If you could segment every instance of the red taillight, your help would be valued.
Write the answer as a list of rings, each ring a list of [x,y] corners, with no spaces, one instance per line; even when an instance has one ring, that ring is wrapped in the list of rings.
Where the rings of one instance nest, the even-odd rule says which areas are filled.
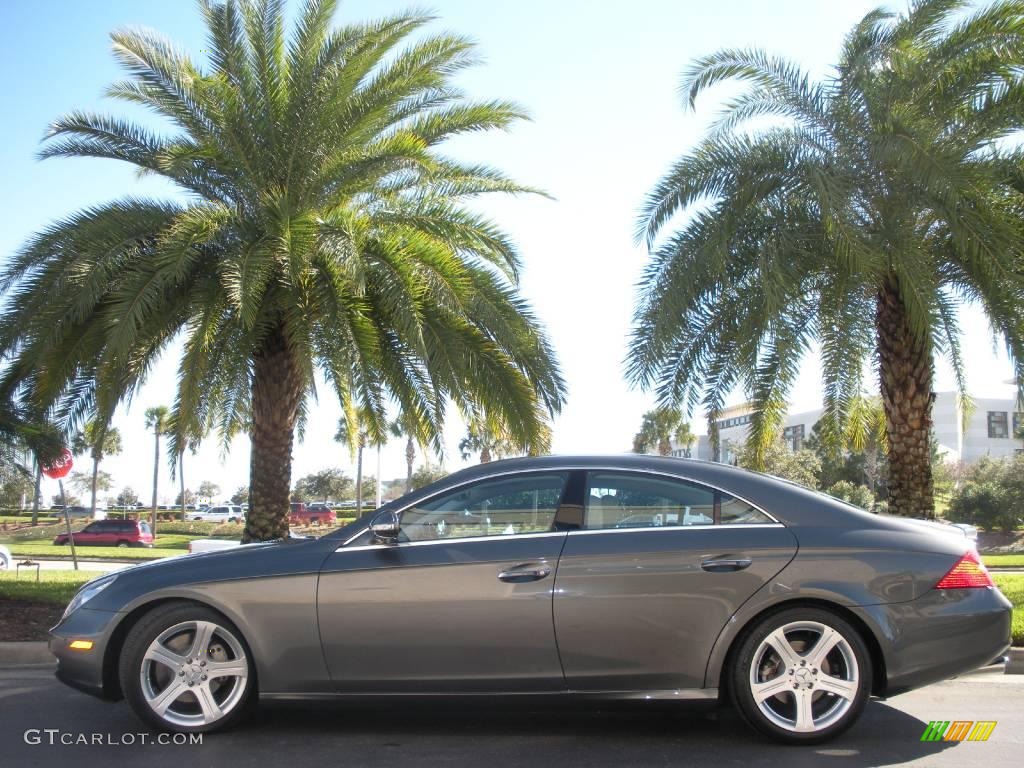
[[[940,581],[936,586],[936,589],[952,589],[994,587],[994,584],[987,570],[980,560],[976,552],[972,551],[966,553]]]

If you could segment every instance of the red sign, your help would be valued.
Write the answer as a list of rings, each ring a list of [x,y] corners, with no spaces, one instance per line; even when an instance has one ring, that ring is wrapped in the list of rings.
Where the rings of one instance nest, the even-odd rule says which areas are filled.
[[[60,457],[49,464],[41,467],[42,473],[52,479],[61,479],[68,475],[71,470],[73,465],[72,454],[67,448],[64,448]]]

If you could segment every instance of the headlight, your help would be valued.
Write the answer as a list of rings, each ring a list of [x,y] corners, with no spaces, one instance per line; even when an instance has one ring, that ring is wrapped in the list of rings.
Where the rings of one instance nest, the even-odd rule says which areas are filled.
[[[62,620],[94,597],[116,580],[117,574],[113,574],[98,578],[86,583],[75,595],[69,603],[62,616]]]

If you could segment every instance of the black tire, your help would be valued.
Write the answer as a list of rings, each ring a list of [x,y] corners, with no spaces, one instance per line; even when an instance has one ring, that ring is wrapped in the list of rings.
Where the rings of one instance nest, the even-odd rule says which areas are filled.
[[[123,540],[122,540],[117,543],[117,547],[121,548],[123,547],[125,548],[130,546],[130,542]]]
[[[755,730],[776,740],[790,744],[815,744],[834,738],[852,726],[861,715],[870,696],[873,674],[870,654],[858,630],[842,617],[829,610],[813,607],[796,607],[777,611],[766,616],[743,633],[731,662],[732,668],[728,673],[729,696],[741,717]],[[846,643],[847,655],[851,654],[856,663],[855,682],[849,681],[851,689],[855,686],[856,694],[850,699],[842,699],[837,694],[821,691],[821,681],[812,677],[808,685],[813,689],[815,682],[819,682],[819,691],[802,693],[813,698],[812,709],[827,713],[830,706],[838,708],[831,717],[822,717],[823,727],[803,732],[795,732],[797,693],[786,690],[766,702],[773,713],[778,709],[785,713],[787,707],[793,706],[794,721],[792,726],[784,727],[762,711],[754,696],[752,675],[760,674],[761,666],[757,672],[752,670],[756,656],[767,638],[778,629],[802,623],[823,625],[838,633]],[[783,667],[763,683],[786,680],[794,680]],[[837,656],[828,655],[840,670],[848,663],[837,646]],[[782,659],[769,650],[767,656],[778,661]],[[809,657],[814,645],[802,651]],[[820,716],[812,713],[811,722]],[[800,630],[786,635],[799,635]],[[797,674],[808,675],[804,669]],[[787,719],[784,713],[778,720]],[[814,676],[820,671],[814,668]]]
[[[255,702],[255,664],[248,646],[243,636],[227,618],[205,606],[187,602],[173,602],[158,606],[142,617],[130,631],[121,650],[118,673],[122,691],[133,711],[142,721],[158,730],[185,733],[199,733],[223,730],[237,724],[250,712]],[[232,633],[241,645],[248,664],[248,674],[244,683],[244,689],[237,704],[222,717],[214,722],[195,725],[185,725],[168,721],[156,713],[147,702],[142,686],[141,673],[145,654],[151,643],[168,629],[180,623],[191,621],[204,621],[214,623]]]

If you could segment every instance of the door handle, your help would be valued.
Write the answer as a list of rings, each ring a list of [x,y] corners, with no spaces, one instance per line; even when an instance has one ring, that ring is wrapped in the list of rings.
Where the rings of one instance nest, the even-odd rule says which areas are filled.
[[[551,574],[552,570],[547,563],[524,563],[499,572],[498,579],[504,582],[511,583],[522,583],[540,580]]]
[[[750,566],[752,561],[748,558],[739,558],[737,559],[709,559],[701,562],[701,568],[706,571],[713,573],[738,571],[744,569]]]

